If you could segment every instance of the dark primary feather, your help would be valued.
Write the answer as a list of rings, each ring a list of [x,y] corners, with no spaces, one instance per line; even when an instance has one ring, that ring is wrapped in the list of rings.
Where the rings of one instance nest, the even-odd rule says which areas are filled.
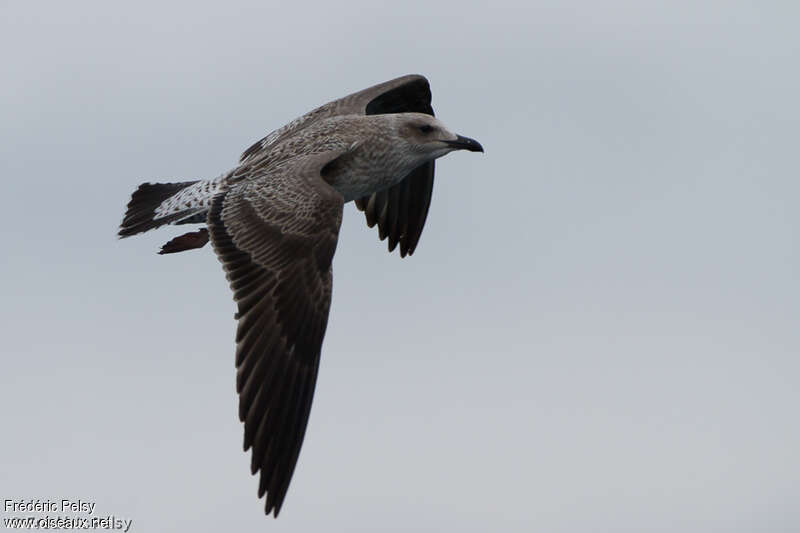
[[[413,254],[422,232],[432,196],[435,166],[433,161],[415,169],[401,182],[385,190],[355,201],[356,206],[365,213],[367,223],[370,228],[378,225],[380,240],[388,239],[388,251],[393,251],[398,243],[400,244],[400,253],[402,257]]]
[[[237,390],[240,396],[240,418],[245,424],[244,450],[252,448],[252,473],[260,471],[259,498],[266,493],[265,513],[278,515],[300,452],[310,411],[331,297],[331,265],[341,221],[343,198],[319,177],[322,167],[340,154],[339,152],[301,156],[268,171],[255,169],[247,179],[214,199],[209,216],[209,230],[212,243],[225,269],[238,306],[237,351]]]

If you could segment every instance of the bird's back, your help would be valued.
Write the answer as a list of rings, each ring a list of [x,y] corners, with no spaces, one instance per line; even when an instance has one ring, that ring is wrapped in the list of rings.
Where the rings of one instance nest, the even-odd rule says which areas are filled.
[[[399,115],[348,115],[328,117],[314,122],[273,144],[266,146],[256,153],[252,153],[238,168],[233,170],[226,185],[230,186],[250,176],[260,174],[297,157],[333,151],[342,152],[342,156],[330,164],[323,176],[326,181],[344,196],[345,202],[368,195],[393,185],[413,169],[413,163],[406,154],[407,146],[398,139],[395,124]]]

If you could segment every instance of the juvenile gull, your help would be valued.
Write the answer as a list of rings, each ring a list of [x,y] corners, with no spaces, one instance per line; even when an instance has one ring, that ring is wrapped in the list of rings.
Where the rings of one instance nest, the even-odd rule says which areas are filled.
[[[205,223],[207,227],[179,236],[166,243],[159,253],[172,253],[202,247],[210,240],[226,272],[237,306],[236,362],[240,420],[244,422],[244,450],[252,449],[251,472],[260,472],[259,498],[266,494],[265,512],[277,518],[298,458],[308,420],[331,299],[331,267],[345,202],[353,201],[365,213],[368,226],[378,225],[380,240],[388,238],[389,252],[400,246],[400,256],[411,255],[417,246],[431,199],[435,159],[455,150],[484,151],[477,141],[454,134],[433,116],[429,83],[423,76],[411,75],[386,82],[323,105],[266,136],[243,152],[238,167],[214,179],[177,183],[142,184],[133,195],[118,234],[123,238],[167,224]]]

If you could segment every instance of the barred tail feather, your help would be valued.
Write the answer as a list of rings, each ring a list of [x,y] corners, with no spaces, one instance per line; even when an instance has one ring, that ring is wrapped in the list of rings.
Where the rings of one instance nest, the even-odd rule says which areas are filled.
[[[160,216],[156,216],[156,210],[165,201],[187,187],[199,182],[197,181],[175,183],[144,183],[134,192],[130,201],[127,206],[127,210],[118,233],[119,237],[126,237],[153,229],[165,224],[171,223],[194,215],[198,209],[189,209]]]

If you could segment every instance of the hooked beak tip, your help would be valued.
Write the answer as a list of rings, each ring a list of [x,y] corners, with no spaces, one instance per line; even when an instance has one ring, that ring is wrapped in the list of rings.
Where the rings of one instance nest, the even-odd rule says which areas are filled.
[[[446,142],[455,149],[462,149],[474,152],[484,152],[482,145],[477,141],[473,139],[459,135],[458,134],[456,140]]]

